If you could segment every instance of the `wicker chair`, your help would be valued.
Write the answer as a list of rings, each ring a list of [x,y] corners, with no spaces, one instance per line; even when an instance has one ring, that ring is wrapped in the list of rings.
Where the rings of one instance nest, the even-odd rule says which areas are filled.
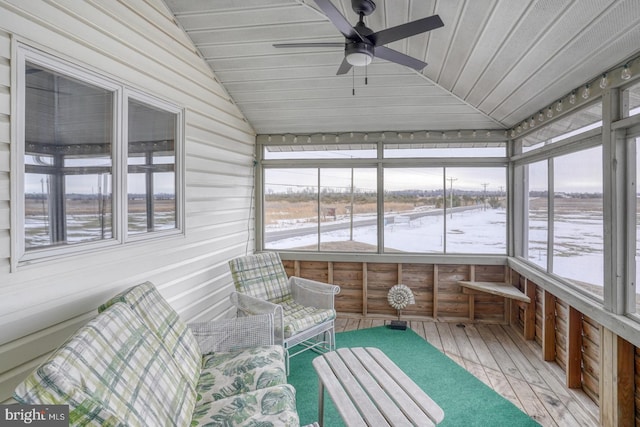
[[[240,316],[273,313],[275,321],[275,343],[284,345],[287,357],[287,374],[289,370],[289,358],[309,349],[317,351],[331,351],[335,349],[335,334],[334,321],[336,314],[334,307],[335,295],[339,293],[340,287],[294,276],[288,278],[278,252],[268,252],[236,258],[229,262],[230,268],[237,292],[233,292],[230,297]],[[295,351],[292,347],[300,345]]]

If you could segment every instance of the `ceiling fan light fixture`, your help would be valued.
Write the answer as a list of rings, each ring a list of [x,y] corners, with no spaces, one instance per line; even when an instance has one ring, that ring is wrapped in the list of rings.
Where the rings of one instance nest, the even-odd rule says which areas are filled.
[[[374,54],[374,46],[366,43],[350,43],[345,48],[345,53],[346,61],[353,66],[364,66],[369,65],[372,61]]]
[[[354,66],[364,66],[369,65],[372,61],[372,56],[366,53],[353,52],[353,53],[347,54],[346,58],[348,63]]]

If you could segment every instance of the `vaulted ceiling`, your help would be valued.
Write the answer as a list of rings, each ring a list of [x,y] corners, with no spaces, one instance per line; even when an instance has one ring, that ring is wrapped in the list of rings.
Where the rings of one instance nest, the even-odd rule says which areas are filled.
[[[378,8],[364,20],[370,28],[377,31],[436,14],[441,17],[444,27],[392,43],[388,47],[427,62],[427,66],[421,72],[376,58],[366,69],[367,85],[363,66],[345,75],[335,75],[345,54],[342,48],[274,48],[273,43],[322,42],[343,42],[344,38],[312,0],[164,0],[258,134],[292,133],[483,129],[506,129],[531,116],[579,86],[599,77],[601,73],[620,65],[640,52],[640,0],[374,0]],[[354,25],[358,20],[349,0],[332,0],[333,4]]]

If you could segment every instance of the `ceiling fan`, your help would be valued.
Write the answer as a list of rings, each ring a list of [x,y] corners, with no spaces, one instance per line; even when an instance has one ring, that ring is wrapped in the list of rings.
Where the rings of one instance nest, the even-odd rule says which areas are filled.
[[[343,47],[345,51],[345,56],[338,70],[337,75],[348,73],[352,66],[365,66],[371,63],[374,57],[379,58],[419,70],[423,70],[427,63],[384,46],[389,43],[418,34],[442,27],[444,25],[438,14],[376,32],[367,27],[363,20],[364,16],[368,16],[375,10],[376,6],[373,0],[351,0],[352,8],[359,16],[359,21],[354,27],[348,21],[329,0],[313,0],[345,38],[345,43],[320,42],[314,43],[290,43],[274,44],[273,46],[279,48],[288,48]]]

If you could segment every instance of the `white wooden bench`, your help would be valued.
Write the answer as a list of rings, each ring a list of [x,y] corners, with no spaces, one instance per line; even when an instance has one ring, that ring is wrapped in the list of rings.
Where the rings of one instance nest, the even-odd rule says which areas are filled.
[[[414,425],[424,427],[435,426],[443,420],[444,412],[434,401],[379,349],[370,347],[366,348],[344,348],[324,354],[314,359],[312,363],[319,377],[319,397],[318,416],[320,427],[324,424],[324,389],[329,394],[346,426],[373,427]]]

